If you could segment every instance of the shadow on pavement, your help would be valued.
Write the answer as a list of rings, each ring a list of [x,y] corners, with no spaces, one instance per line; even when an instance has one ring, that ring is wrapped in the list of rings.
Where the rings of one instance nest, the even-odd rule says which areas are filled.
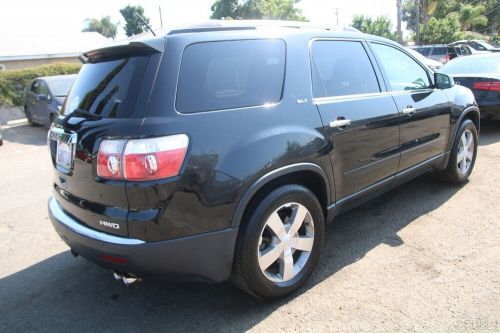
[[[48,129],[42,126],[31,127],[27,123],[22,125],[6,126],[2,126],[2,131],[4,142],[4,144],[15,143],[27,145],[31,145],[40,146],[46,145],[47,139],[47,135]]]
[[[46,330],[67,331],[91,331],[111,330],[130,331],[157,330],[180,331],[246,331],[262,321],[278,308],[331,276],[342,268],[362,259],[368,252],[380,244],[398,246],[404,243],[397,233],[417,218],[434,210],[452,197],[461,187],[447,185],[439,182],[433,174],[426,174],[337,218],[332,224],[328,225],[323,253],[315,273],[299,292],[288,298],[270,302],[256,301],[228,283],[210,285],[194,283],[174,283],[147,281],[128,287],[114,281],[111,273],[79,258],[75,259],[67,251],[54,256],[0,280],[0,326],[9,331]]]
[[[482,120],[480,126],[479,145],[482,146],[488,145],[496,143],[500,141],[500,121],[490,120]]]

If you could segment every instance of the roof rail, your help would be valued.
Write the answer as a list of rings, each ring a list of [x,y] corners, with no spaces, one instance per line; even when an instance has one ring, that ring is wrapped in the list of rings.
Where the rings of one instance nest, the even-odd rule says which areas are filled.
[[[315,29],[337,31],[342,31],[361,32],[358,30],[349,26],[320,26],[308,22],[290,21],[268,20],[209,20],[200,23],[177,28],[169,31],[166,35],[171,35],[183,33],[219,31],[250,30],[255,30],[259,28],[268,27],[294,28],[297,29]]]

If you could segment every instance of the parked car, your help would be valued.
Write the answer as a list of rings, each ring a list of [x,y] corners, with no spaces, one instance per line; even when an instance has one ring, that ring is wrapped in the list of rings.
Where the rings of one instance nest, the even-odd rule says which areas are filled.
[[[444,64],[450,60],[456,58],[459,54],[453,45],[446,45],[428,45],[415,47],[414,49],[426,57],[438,61],[443,64]]]
[[[454,46],[456,49],[459,55],[460,56],[464,56],[476,54],[491,53],[491,51],[479,51],[471,47],[470,45],[466,44],[455,44]]]
[[[496,52],[500,52],[500,48],[494,46],[490,44],[483,40],[460,40],[449,44],[452,45],[459,45],[464,44],[468,45],[477,51],[485,51]]]
[[[35,124],[50,126],[54,119],[58,116],[64,101],[72,84],[76,77],[76,75],[58,75],[60,76],[40,77],[32,81],[28,87],[27,86],[24,92],[24,110],[28,121],[30,125],[37,125]]]
[[[474,55],[466,57],[455,59],[442,67],[441,72],[446,74],[452,76],[456,84],[462,85],[471,89],[474,94],[480,109],[482,118],[489,119],[500,119],[500,53],[488,53],[486,54]]]
[[[0,127],[0,146],[4,145],[3,144],[3,137],[1,128],[1,124]]]
[[[406,48],[407,51],[413,56],[423,63],[432,70],[436,71],[444,65],[438,61],[428,58],[424,56],[420,53],[410,48]]]
[[[167,34],[86,52],[87,59],[67,98],[60,117],[55,120],[49,132],[49,150],[54,169],[53,194],[49,201],[49,214],[56,231],[75,254],[115,271],[115,277],[129,283],[154,275],[169,275],[178,278],[218,282],[230,279],[248,293],[261,298],[280,297],[291,293],[304,283],[318,262],[324,238],[325,223],[333,220],[336,215],[425,172],[435,170],[449,182],[464,183],[472,172],[476,156],[479,112],[471,90],[455,84],[446,74],[433,73],[398,44],[386,39],[361,33],[302,27],[301,23],[287,22],[264,26],[265,22],[215,21],[208,26],[202,25],[172,31]]]

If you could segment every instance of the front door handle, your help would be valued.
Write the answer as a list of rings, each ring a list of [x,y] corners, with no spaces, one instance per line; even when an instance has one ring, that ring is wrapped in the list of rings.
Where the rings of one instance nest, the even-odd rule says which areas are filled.
[[[415,113],[417,109],[412,107],[407,107],[409,108],[404,108],[402,111],[402,113],[407,115],[409,116],[413,116]]]
[[[338,119],[329,123],[331,128],[336,128],[343,129],[347,126],[351,124],[351,120],[349,119]]]

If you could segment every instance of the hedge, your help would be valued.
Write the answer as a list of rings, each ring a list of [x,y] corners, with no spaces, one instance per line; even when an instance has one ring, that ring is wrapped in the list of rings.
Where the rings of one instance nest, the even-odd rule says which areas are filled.
[[[35,77],[48,76],[79,73],[78,72],[82,66],[80,64],[66,63],[57,63],[55,64],[45,65],[37,67],[18,70],[12,70],[0,71],[0,106],[12,107],[13,106],[21,106],[23,103],[23,91]]]

